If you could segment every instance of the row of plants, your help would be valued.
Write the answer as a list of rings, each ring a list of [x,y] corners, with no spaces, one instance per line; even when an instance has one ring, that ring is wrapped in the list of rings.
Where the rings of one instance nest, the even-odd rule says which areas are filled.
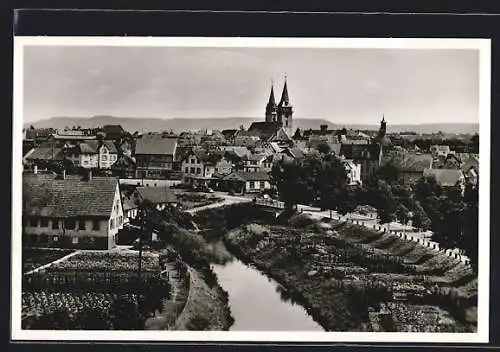
[[[68,259],[54,264],[46,269],[49,271],[71,271],[75,270],[82,271],[133,272],[138,271],[139,261],[139,254],[136,252],[81,252]],[[150,253],[144,252],[141,261],[141,270],[147,272],[157,272],[160,270],[158,257]]]
[[[82,294],[74,293],[48,293],[42,292],[23,292],[23,310],[22,329],[60,330],[143,330],[146,319],[152,315],[154,311],[162,308],[161,301],[152,301],[148,297],[131,293],[122,295],[118,295],[111,293],[100,293],[90,292]]]

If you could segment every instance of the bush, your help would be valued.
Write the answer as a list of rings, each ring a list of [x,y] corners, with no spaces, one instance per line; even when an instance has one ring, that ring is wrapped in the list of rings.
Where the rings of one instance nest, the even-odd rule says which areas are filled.
[[[186,326],[187,330],[201,331],[206,330],[210,326],[210,322],[207,317],[198,315],[197,315],[193,318],[192,318]]]
[[[309,215],[303,214],[293,215],[288,221],[288,223],[292,228],[302,229],[312,225],[316,222]]]

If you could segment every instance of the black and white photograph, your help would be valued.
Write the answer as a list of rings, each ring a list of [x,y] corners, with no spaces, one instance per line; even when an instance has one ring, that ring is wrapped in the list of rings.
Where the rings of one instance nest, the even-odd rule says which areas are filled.
[[[16,37],[14,55],[12,291],[12,331],[14,339],[63,340],[374,342],[487,342],[489,325],[490,41],[485,39],[237,38]]]

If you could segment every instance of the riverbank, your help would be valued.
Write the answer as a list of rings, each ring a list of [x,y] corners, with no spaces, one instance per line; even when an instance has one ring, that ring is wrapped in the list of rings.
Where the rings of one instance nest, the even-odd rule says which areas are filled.
[[[254,265],[284,286],[291,297],[306,308],[313,318],[329,331],[398,331],[443,332],[472,332],[476,330],[475,312],[477,305],[477,280],[464,265],[450,258],[399,238],[394,238],[390,235],[367,230],[353,224],[344,224],[334,221],[324,223],[304,218],[284,225],[246,225],[232,230],[225,238],[229,249],[244,262]],[[376,324],[380,317],[389,315],[390,324]]]

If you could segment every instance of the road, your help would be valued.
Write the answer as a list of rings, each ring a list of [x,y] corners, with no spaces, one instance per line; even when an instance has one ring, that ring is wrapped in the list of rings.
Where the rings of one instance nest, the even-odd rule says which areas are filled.
[[[232,196],[218,192],[217,192],[213,194],[218,197],[224,198],[224,200],[220,202],[215,203],[204,206],[193,208],[186,211],[191,214],[208,209],[220,207],[227,205],[252,202],[252,198],[239,196]]]

